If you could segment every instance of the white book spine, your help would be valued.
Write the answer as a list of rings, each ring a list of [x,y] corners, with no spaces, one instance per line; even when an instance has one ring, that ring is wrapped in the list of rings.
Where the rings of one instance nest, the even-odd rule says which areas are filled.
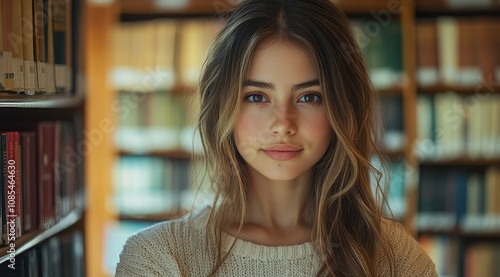
[[[46,67],[46,63],[44,62],[36,62],[37,72],[37,90],[40,92],[47,92],[47,80]]]
[[[35,93],[36,89],[36,83],[37,79],[36,70],[36,66],[34,61],[24,61],[24,65],[25,73],[24,71],[25,83],[25,93],[31,95]]]
[[[13,90],[16,91],[21,92],[19,91],[24,91],[24,62],[22,59],[18,58],[12,58],[12,62],[11,64],[12,68],[12,72],[14,73],[13,79],[13,83],[14,85]]]

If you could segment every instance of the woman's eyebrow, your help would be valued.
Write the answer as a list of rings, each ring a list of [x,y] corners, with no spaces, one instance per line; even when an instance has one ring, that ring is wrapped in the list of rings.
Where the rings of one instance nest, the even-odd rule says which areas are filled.
[[[275,90],[275,86],[273,83],[269,83],[250,79],[251,80],[245,80],[243,83],[243,87],[250,86],[256,87],[259,88],[271,90]],[[317,79],[313,79],[315,80],[312,80],[297,84],[292,87],[292,91],[296,91],[302,89],[308,88],[314,86],[319,86],[319,80]]]
[[[292,91],[295,91],[311,87],[315,86],[319,86],[320,84],[318,79],[314,79],[314,80],[309,81],[294,85],[292,88]]]

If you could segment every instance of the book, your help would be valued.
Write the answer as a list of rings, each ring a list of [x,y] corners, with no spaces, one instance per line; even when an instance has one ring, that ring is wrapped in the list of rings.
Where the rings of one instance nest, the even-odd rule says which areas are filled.
[[[491,128],[493,146],[494,150],[494,156],[496,157],[500,157],[500,143],[497,142],[500,138],[500,125],[497,123],[500,122],[500,95],[498,94],[492,94],[491,97],[492,97],[491,101],[493,106],[492,109],[491,119],[490,122],[491,124],[489,128]]]
[[[384,146],[386,150],[391,151],[396,151],[404,149],[406,140],[405,135],[403,121],[404,123],[403,102],[402,96],[397,95],[393,95],[389,96],[380,96],[380,103],[381,107],[380,109],[382,117],[382,121],[384,125],[385,134],[384,139]]]
[[[359,38],[363,38],[363,41],[358,41],[367,64],[372,82],[376,88],[380,88],[397,87],[402,85],[402,45],[401,22],[390,22],[386,27],[378,29],[376,32],[366,32],[366,28],[360,29],[361,35],[357,36]],[[368,22],[360,23],[365,26]]]
[[[415,152],[418,157],[423,160],[437,157],[436,143],[434,134],[435,128],[435,114],[434,101],[432,95],[420,94],[417,97],[417,138],[415,146]]]
[[[497,200],[500,199],[500,173],[499,168],[494,166],[490,166],[485,173],[485,188],[486,192],[485,203],[485,214],[493,219],[493,218],[500,217],[500,202]],[[493,226],[496,228],[500,229],[500,226]]]
[[[456,18],[452,17],[442,16],[437,18],[437,26],[438,48],[438,54],[440,69],[440,78],[444,84],[456,84],[457,80],[458,72],[458,56],[457,52],[458,38],[458,29],[457,22]]]
[[[465,128],[462,101],[462,97],[459,95],[450,91],[451,92],[439,93],[434,96],[435,120],[435,136],[437,155],[440,158],[455,158],[460,156],[464,153],[465,145],[465,135],[464,137]]]
[[[51,166],[53,173],[52,195],[53,201],[49,204],[51,207],[52,216],[54,217],[54,222],[58,222],[62,217],[60,208],[61,204],[61,189],[64,185],[63,170],[61,166],[57,166],[61,164],[62,153],[64,150],[61,146],[61,121],[56,121],[58,122],[54,122],[53,129],[53,136],[54,140],[53,147],[53,158]]]
[[[417,76],[417,84],[423,86],[435,85],[439,83],[439,76],[438,71],[439,69],[437,47],[437,27],[435,19],[422,19],[417,21],[416,30],[416,38],[417,62],[416,66]]]
[[[440,168],[426,167],[423,167],[420,172],[418,200],[418,229],[423,230],[448,231],[454,228],[457,224],[457,214],[455,206],[456,193],[456,183],[453,181],[454,177],[450,170],[444,170]]]
[[[484,27],[479,24],[476,19],[461,18],[457,20],[457,26],[458,40],[455,47],[458,48],[458,84],[465,86],[472,86],[481,82],[481,70],[479,66],[479,59],[476,50],[480,48],[484,44],[477,39],[479,39],[478,32]]]
[[[33,0],[22,0],[21,2],[22,8],[21,13],[22,17],[22,45],[23,49],[24,69],[24,93],[30,95],[34,94],[36,91],[36,68],[34,54],[34,38],[35,34],[34,30],[33,11]]]
[[[156,44],[157,54],[155,59],[156,61],[156,65],[155,72],[157,85],[159,89],[169,89],[174,87],[176,78],[175,65],[176,41],[176,22],[172,20],[159,20],[155,22],[156,26],[156,35],[157,39]]]
[[[115,201],[119,214],[132,215],[157,214],[170,211],[175,210],[180,195],[174,193],[173,187],[174,179],[174,165],[176,162],[171,160],[151,157],[121,157],[116,165],[115,190]]]
[[[494,111],[495,105],[494,99],[496,99],[492,96],[487,99],[479,99],[477,109],[480,109],[481,116],[481,120],[480,124],[481,128],[481,134],[480,153],[481,157],[486,158],[495,158],[495,145],[500,137],[495,137],[495,132],[496,127],[494,126],[499,124],[494,117],[495,112]]]
[[[484,118],[483,117],[484,101],[479,101],[475,98],[473,104],[470,108],[466,109],[466,134],[467,144],[466,149],[468,157],[473,159],[481,157],[483,139],[484,135],[485,129],[483,122]]]
[[[55,79],[55,70],[54,66],[55,62],[54,51],[54,40],[53,17],[53,4],[55,0],[43,0],[43,11],[47,14],[44,17],[44,36],[45,34],[44,45],[45,55],[47,63],[45,68],[46,72],[47,84],[47,94],[56,94]]]
[[[36,86],[36,91],[41,92],[47,92],[47,58],[45,48],[45,27],[47,23],[47,15],[44,8],[44,0],[34,0],[33,4],[34,14],[34,30],[35,34],[34,41],[34,47],[35,53],[34,57],[36,66],[37,81]]]
[[[3,80],[2,84],[3,86],[3,90],[10,91],[14,90],[14,75],[12,62],[12,47],[9,34],[12,34],[12,0],[2,0],[0,3],[2,6],[2,15],[0,19],[2,22],[2,44],[3,76]]]
[[[455,238],[451,238],[447,236],[440,235],[436,236],[430,235],[423,235],[418,238],[418,242],[421,244],[425,251],[433,261],[436,267],[436,271],[439,276],[458,276],[459,271],[460,259],[459,241]]]
[[[0,91],[5,89],[4,87],[5,69],[6,65],[4,65],[4,61],[3,54],[4,50],[3,49],[3,31],[4,33],[3,26],[3,20],[4,22],[3,16],[4,18],[3,11],[3,4],[1,0],[0,2],[0,17],[1,15],[0,22]]]
[[[12,71],[14,75],[13,82],[14,85],[13,90],[17,92],[21,92],[25,90],[24,69],[23,45],[22,6],[22,1],[18,0],[12,0],[11,3],[11,21],[12,19],[11,31],[8,35],[9,42],[12,47]]]
[[[55,88],[56,92],[60,94],[69,93],[71,86],[70,79],[71,81],[71,47],[72,47],[70,38],[71,34],[70,32],[71,28],[71,21],[69,17],[71,5],[71,1],[54,1],[52,7],[53,41],[54,53],[54,72]]]
[[[496,38],[494,44],[495,42],[495,47],[496,49],[500,48],[500,20],[497,20],[497,21],[493,23],[495,31],[494,32],[492,35],[493,36]],[[496,77],[495,79],[497,84],[500,83],[500,56],[498,53],[496,56],[495,76]]]
[[[53,225],[55,220],[53,212],[54,194],[54,171],[53,167],[54,155],[54,122],[40,122],[37,127],[38,144],[37,146],[38,156],[37,160],[38,168],[38,182],[39,222],[41,228],[48,228]]]
[[[177,46],[178,60],[176,69],[179,74],[177,77],[177,85],[184,86],[191,86],[195,84],[200,76],[202,66],[210,44],[213,40],[215,36],[222,27],[221,20],[204,19],[191,19],[189,20],[183,20],[178,22],[178,42]]]
[[[28,132],[21,132],[20,136],[22,148],[22,178],[23,186],[22,190],[23,208],[23,225],[24,231],[29,231],[37,227],[36,221],[38,204],[37,194],[36,171],[36,141],[35,132],[32,131]]]
[[[476,27],[475,29],[477,47],[470,52],[477,53],[478,64],[481,74],[482,82],[489,84],[493,84],[495,81],[495,68],[499,60],[498,55],[500,55],[497,50],[500,44],[496,42],[496,37],[495,32],[497,32],[495,28],[500,26],[496,26],[496,22],[500,22],[497,18],[482,16],[477,19],[475,23]]]

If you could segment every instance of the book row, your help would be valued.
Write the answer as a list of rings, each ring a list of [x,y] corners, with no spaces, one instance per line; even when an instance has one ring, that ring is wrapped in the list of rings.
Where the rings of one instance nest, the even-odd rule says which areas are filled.
[[[20,254],[15,256],[15,261],[14,265],[9,259],[0,265],[0,276],[6,276],[31,277],[41,276],[62,277],[66,276],[79,277],[85,277],[85,271],[84,244],[83,234],[79,230],[75,230],[68,233],[52,237],[40,245]]]
[[[196,98],[185,95],[177,95],[165,93],[120,93],[115,107],[118,120],[119,120],[119,127],[116,133],[115,142],[119,149],[131,152],[142,152],[159,151],[173,149],[184,149],[187,151],[193,151],[194,130],[190,127],[194,125],[195,116]]]
[[[185,159],[172,159],[153,157],[136,157],[124,156],[119,159],[115,169],[114,207],[118,208],[118,213],[122,215],[143,215],[167,213],[181,209],[183,204],[185,194],[191,189],[191,183],[193,171],[189,160]]]
[[[209,45],[215,35],[221,29],[223,21],[214,19],[185,19],[179,20],[164,19],[129,23],[125,22],[118,24],[115,28],[113,38],[113,62],[114,66],[113,77],[113,84],[117,90],[147,92],[159,90],[167,90],[177,86],[185,87],[196,83]]]
[[[0,91],[24,92],[28,94],[41,93],[51,94],[58,93],[70,93],[72,86],[72,74],[71,70],[72,56],[71,30],[73,26],[71,13],[72,1],[68,0],[63,1],[47,0],[0,0]]]
[[[418,84],[424,86],[439,84],[446,84],[468,86],[475,86],[484,82],[491,84],[500,82],[500,55],[498,51],[500,47],[500,20],[496,17],[481,16],[475,17],[460,17],[442,16],[435,18],[427,18],[419,19],[416,26],[417,58],[417,76]]]
[[[372,163],[376,168],[382,172],[383,176],[380,183],[381,187],[386,197],[386,202],[383,207],[384,214],[389,217],[400,219],[404,219],[406,212],[406,187],[405,183],[407,180],[407,175],[408,173],[404,161],[400,159],[387,160],[383,167],[378,157],[372,157]],[[376,179],[374,177],[372,181],[374,193],[378,193],[375,190]],[[380,200],[382,195],[378,194]]]
[[[445,92],[432,95],[422,94],[418,96],[417,105],[417,139],[415,153],[420,159],[447,159],[460,157],[479,158],[487,159],[500,157],[500,113],[500,93],[478,93],[470,95],[461,95],[451,92]]]
[[[388,20],[385,22],[378,23],[372,20],[352,19],[351,22],[357,43],[366,61],[369,71],[371,79],[375,87],[381,89],[385,88],[398,87],[402,86],[403,57],[402,46],[402,37],[401,22],[398,20]],[[346,44],[342,45],[345,54],[349,55],[356,49]]]
[[[39,122],[29,130],[0,132],[0,145],[2,174],[0,183],[1,191],[0,206],[2,221],[1,240],[3,245],[20,237],[26,232],[49,228],[73,210],[83,210],[83,182],[81,158],[79,159],[74,125],[70,121]]]
[[[500,195],[500,166],[490,166],[485,169],[471,169],[456,167],[434,167],[430,166],[421,168],[420,172],[418,204],[419,208],[418,217],[418,229],[424,231],[450,231],[458,227],[465,233],[470,232],[498,232],[500,228]]]
[[[425,235],[418,238],[418,241],[434,262],[436,266],[436,270],[439,276],[462,276],[466,277],[485,276],[499,276],[500,272],[500,265],[498,262],[500,259],[500,244],[497,242],[492,243],[486,242],[478,242],[464,243],[454,238],[447,236],[435,236]]]
[[[218,31],[223,27],[224,19],[182,19],[178,20],[168,19],[137,22],[123,22],[115,27],[113,39],[114,44],[113,49],[113,84],[116,89],[123,91],[147,92],[161,90],[169,90],[175,88],[186,88],[197,83],[203,62],[206,56],[210,44]],[[367,61],[374,85],[380,88],[402,86],[402,42],[401,23],[396,20],[372,30],[370,22],[357,19],[352,22],[358,44]],[[348,45],[343,45],[346,54],[352,53],[356,49]]]
[[[212,199],[211,189],[205,174],[204,164],[196,160],[141,156],[121,156],[115,166],[114,201],[120,215],[152,215],[173,212],[180,210],[189,210],[198,205],[209,204]],[[374,158],[373,162],[376,167],[383,171],[384,177],[381,181],[381,187],[387,194],[385,213],[396,218],[403,218],[406,211],[406,194],[405,183],[407,171],[403,161],[390,161],[382,168],[378,159]]]

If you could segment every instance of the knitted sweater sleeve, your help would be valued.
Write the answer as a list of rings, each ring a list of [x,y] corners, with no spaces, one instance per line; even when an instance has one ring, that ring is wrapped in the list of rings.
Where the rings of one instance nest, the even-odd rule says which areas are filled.
[[[149,276],[147,277],[172,276],[181,276],[180,270],[176,261],[170,250],[167,240],[162,237],[162,232],[159,232],[160,227],[165,227],[159,225],[145,230],[129,238],[126,243],[120,255],[120,260],[116,269],[116,277]]]
[[[433,262],[419,243],[405,231],[401,225],[397,223],[388,223],[387,229],[390,240],[392,244],[392,249],[395,259],[395,276],[411,276],[434,277],[438,276],[436,272],[434,263]],[[389,276],[388,272],[379,276]]]

